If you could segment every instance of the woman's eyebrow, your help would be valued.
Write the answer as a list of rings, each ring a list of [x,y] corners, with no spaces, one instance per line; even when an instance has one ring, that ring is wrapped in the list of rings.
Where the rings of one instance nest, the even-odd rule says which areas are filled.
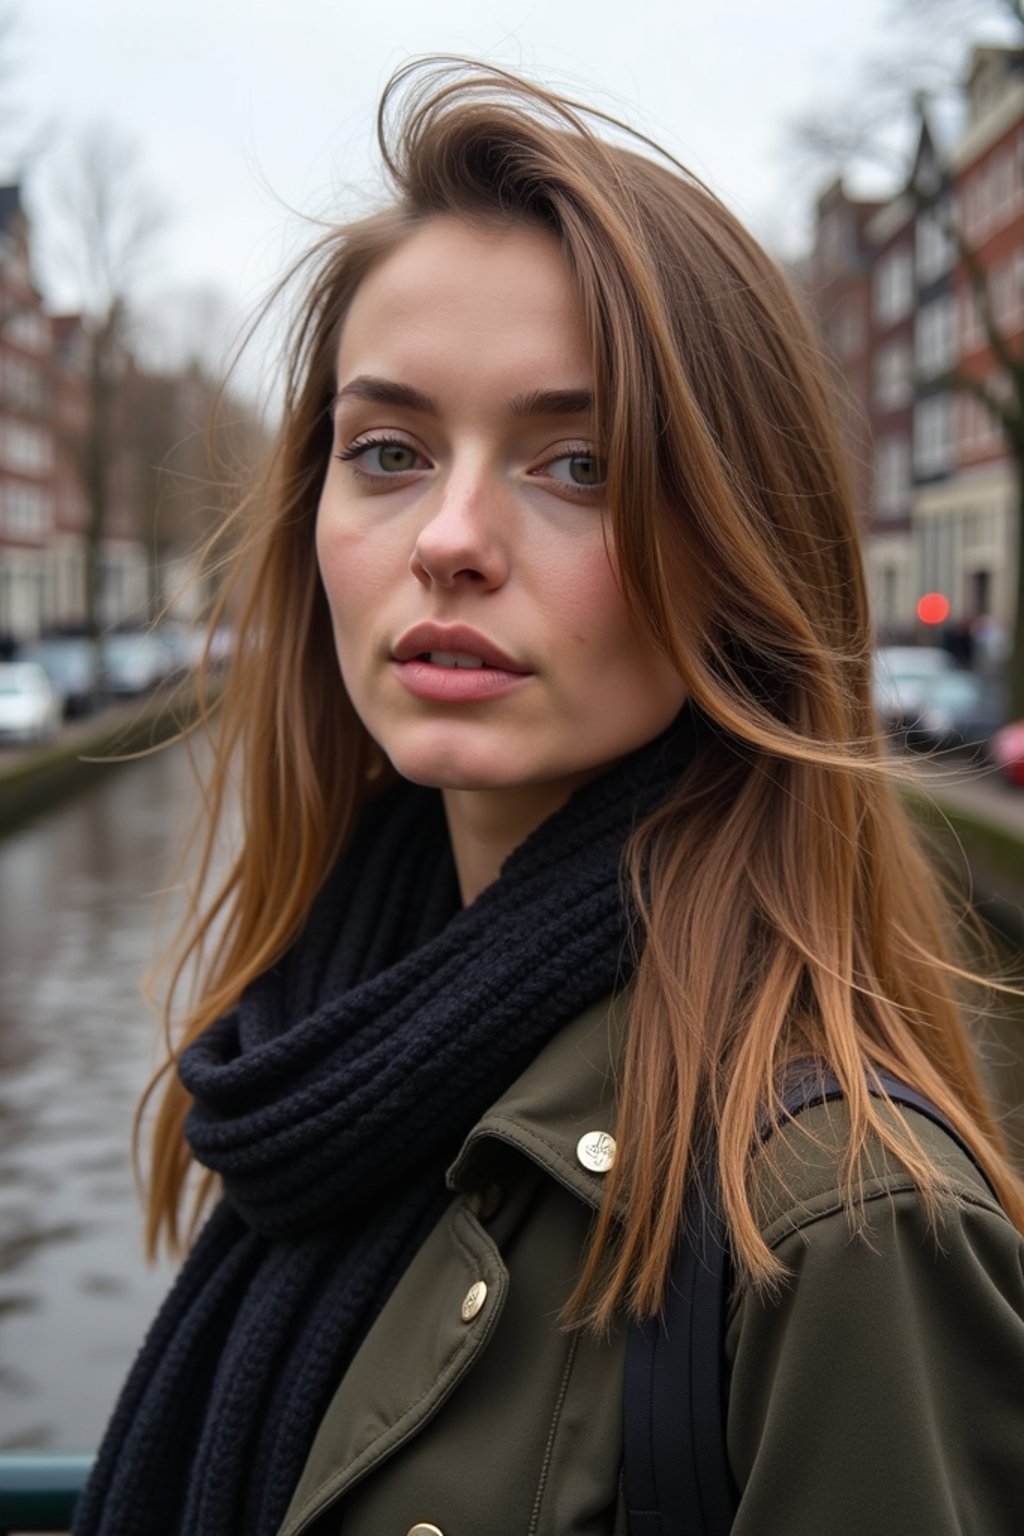
[[[514,417],[573,415],[592,415],[594,407],[593,391],[567,389],[534,391],[513,397],[509,402],[509,414]]]
[[[379,377],[359,375],[341,388],[334,396],[331,405],[332,414],[342,400],[350,398],[403,408],[434,416],[439,414],[437,405],[431,398],[413,387]],[[593,392],[587,389],[534,390],[512,397],[508,403],[508,414],[513,417],[572,415],[592,415],[594,406]]]
[[[431,415],[438,415],[437,406],[428,396],[410,386],[372,376],[360,375],[353,379],[336,393],[331,404],[332,413],[341,401],[350,397],[374,403],[401,407]]]

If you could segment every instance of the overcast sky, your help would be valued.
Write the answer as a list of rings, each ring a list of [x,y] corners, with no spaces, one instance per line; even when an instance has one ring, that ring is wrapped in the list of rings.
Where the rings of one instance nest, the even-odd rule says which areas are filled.
[[[46,260],[46,178],[62,144],[85,126],[104,119],[130,138],[168,222],[151,259],[148,281],[153,293],[213,286],[224,290],[240,310],[253,307],[284,262],[308,237],[301,213],[344,217],[354,204],[353,188],[377,186],[371,119],[382,85],[395,67],[417,52],[458,51],[518,68],[627,118],[663,143],[707,182],[776,250],[793,251],[807,227],[811,186],[797,180],[785,126],[798,112],[849,95],[864,60],[891,45],[899,0],[729,0],[550,0],[542,5],[523,0],[232,0],[12,0],[15,20],[5,85],[27,130],[45,124],[51,146],[29,184],[29,201],[39,227],[40,276],[55,305],[75,302]]]

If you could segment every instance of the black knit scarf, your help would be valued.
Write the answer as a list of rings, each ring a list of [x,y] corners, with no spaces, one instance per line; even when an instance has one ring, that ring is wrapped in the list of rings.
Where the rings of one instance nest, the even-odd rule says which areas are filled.
[[[249,987],[239,1003],[184,1053],[179,1072],[194,1101],[185,1130],[197,1160],[222,1176],[224,1196],[198,1237],[135,1362],[107,1431],[73,1525],[75,1536],[267,1536],[277,1532],[332,1392],[378,1311],[447,1202],[444,1172],[470,1128],[564,1023],[627,979],[631,965],[619,875],[623,845],[637,819],[663,799],[691,747],[686,713],[671,730],[584,787],[506,860],[499,878],[469,906],[461,909],[439,792],[401,784],[370,805],[289,955]]]

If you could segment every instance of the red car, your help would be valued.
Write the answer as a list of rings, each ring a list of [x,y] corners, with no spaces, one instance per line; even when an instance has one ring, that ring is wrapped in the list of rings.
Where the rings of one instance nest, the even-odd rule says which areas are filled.
[[[1024,719],[1007,725],[992,737],[989,749],[993,759],[1007,783],[1024,785]]]

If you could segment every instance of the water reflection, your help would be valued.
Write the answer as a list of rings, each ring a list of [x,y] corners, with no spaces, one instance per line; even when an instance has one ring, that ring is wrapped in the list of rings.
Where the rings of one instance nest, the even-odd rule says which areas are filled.
[[[156,1025],[139,995],[139,981],[151,957],[153,932],[172,844],[189,813],[193,792],[186,753],[177,747],[135,766],[119,768],[67,806],[0,843],[0,1443],[4,1447],[93,1450],[129,1360],[170,1278],[170,1267],[147,1271],[141,1257],[141,1224],[128,1161],[131,1117],[140,1090],[160,1056]]]

